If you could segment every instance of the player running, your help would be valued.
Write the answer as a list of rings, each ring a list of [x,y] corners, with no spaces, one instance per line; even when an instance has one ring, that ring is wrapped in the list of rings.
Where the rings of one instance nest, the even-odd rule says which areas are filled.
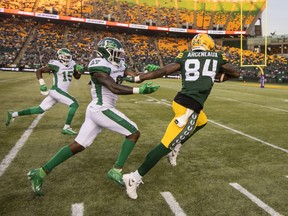
[[[207,122],[207,117],[203,110],[203,106],[211,91],[214,83],[215,78],[221,71],[232,77],[238,78],[240,74],[237,69],[230,64],[223,53],[214,51],[214,41],[208,34],[198,34],[191,40],[192,51],[186,51],[182,52],[176,57],[175,62],[160,69],[131,78],[130,81],[137,82],[141,82],[145,80],[153,79],[168,75],[179,70],[182,78],[182,88],[175,97],[172,103],[172,108],[175,115],[169,124],[163,137],[160,144],[153,148],[147,155],[144,161],[137,170],[129,174],[124,174],[123,178],[128,196],[132,199],[137,199],[137,188],[142,181],[142,177],[150,171],[158,162],[162,157],[168,154],[169,160],[172,165],[176,165],[176,159],[180,146],[184,144],[193,134],[205,126]]]
[[[113,180],[117,183],[124,186],[122,179],[122,168],[140,136],[140,133],[136,124],[120,111],[115,108],[117,99],[117,95],[140,94],[150,94],[157,90],[160,86],[151,86],[151,83],[147,83],[138,88],[122,85],[117,83],[124,74],[132,74],[126,70],[124,57],[125,55],[124,50],[120,41],[114,38],[107,37],[101,40],[98,44],[98,55],[95,59],[91,60],[88,66],[88,70],[91,76],[91,90],[92,100],[86,110],[85,120],[81,127],[78,135],[72,143],[63,147],[45,164],[40,168],[31,170],[28,174],[28,178],[31,180],[32,188],[36,195],[42,195],[42,185],[45,176],[52,171],[55,167],[74,155],[82,151],[91,145],[99,133],[105,128],[116,132],[125,136],[120,153],[114,166],[107,174],[108,178]]]
[[[75,135],[78,133],[73,131],[70,125],[75,114],[79,106],[75,98],[68,93],[69,88],[72,80],[72,75],[76,79],[80,79],[82,73],[85,69],[80,65],[76,64],[76,62],[72,59],[72,55],[69,49],[63,48],[57,51],[57,56],[58,60],[50,60],[47,66],[41,68],[36,71],[36,76],[39,82],[40,86],[40,93],[47,96],[41,103],[39,106],[26,109],[17,112],[15,111],[7,111],[6,126],[7,126],[17,117],[26,115],[41,114],[48,110],[56,104],[61,103],[69,106],[68,116],[67,116],[65,124],[62,130],[62,134]],[[43,73],[53,73],[53,84],[50,90],[48,92],[46,84],[43,78]]]

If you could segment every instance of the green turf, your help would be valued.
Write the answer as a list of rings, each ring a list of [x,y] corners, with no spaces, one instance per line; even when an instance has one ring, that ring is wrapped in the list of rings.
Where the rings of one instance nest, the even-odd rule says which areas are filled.
[[[164,157],[143,180],[145,184],[138,189],[139,197],[137,201],[128,199],[123,188],[108,180],[105,175],[113,165],[117,157],[123,137],[115,133],[105,130],[98,136],[91,147],[57,167],[45,180],[43,189],[45,194],[43,197],[34,197],[25,173],[31,169],[38,167],[47,161],[63,146],[72,142],[73,137],[62,135],[60,131],[63,125],[68,111],[66,106],[58,104],[46,113],[14,160],[0,179],[0,215],[26,216],[37,215],[71,215],[71,205],[75,203],[84,203],[84,215],[174,215],[159,192],[167,191],[171,193],[187,215],[209,216],[213,215],[266,216],[266,212],[228,184],[235,181],[279,213],[285,215],[288,211],[287,199],[288,169],[288,160],[287,153],[214,124],[218,123],[284,149],[288,149],[287,137],[288,119],[288,86],[267,86],[262,90],[258,84],[232,82],[216,83],[204,109],[211,121],[185,144],[180,153],[177,166],[171,168]],[[124,167],[124,172],[133,171],[139,166],[149,149],[159,142],[173,114],[170,105],[173,98],[180,87],[180,80],[170,79],[159,79],[152,82],[161,85],[160,89],[148,97],[141,95],[120,96],[117,107],[138,124],[141,134],[140,139]],[[8,127],[4,126],[7,109],[17,110],[38,105],[44,97],[39,94],[39,85],[34,74],[30,73],[0,72],[0,114],[1,118],[0,143],[0,157],[2,161],[36,116],[19,117]],[[86,106],[90,101],[90,87],[87,83],[89,76],[84,76],[79,81],[73,80],[70,93],[76,97],[80,105],[72,124],[73,129],[78,131],[84,119]],[[50,78],[48,74],[44,78],[47,84],[51,84]]]

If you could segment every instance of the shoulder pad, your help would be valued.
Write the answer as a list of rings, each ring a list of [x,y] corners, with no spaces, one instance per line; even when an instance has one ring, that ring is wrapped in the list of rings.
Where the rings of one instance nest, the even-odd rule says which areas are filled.
[[[91,73],[95,72],[106,72],[110,73],[111,69],[109,61],[108,63],[104,58],[96,58],[92,60],[91,60],[88,65],[88,71]]]

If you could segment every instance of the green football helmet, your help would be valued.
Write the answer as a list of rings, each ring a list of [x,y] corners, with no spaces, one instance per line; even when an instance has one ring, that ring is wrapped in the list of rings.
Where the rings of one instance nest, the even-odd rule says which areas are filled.
[[[65,65],[66,66],[68,66],[72,59],[72,55],[69,49],[65,48],[62,48],[58,50],[57,53],[57,57],[61,63]]]
[[[125,52],[121,43],[118,39],[110,37],[104,37],[98,44],[98,50],[104,58],[114,65],[116,66],[120,66],[121,62],[124,62],[125,60]]]

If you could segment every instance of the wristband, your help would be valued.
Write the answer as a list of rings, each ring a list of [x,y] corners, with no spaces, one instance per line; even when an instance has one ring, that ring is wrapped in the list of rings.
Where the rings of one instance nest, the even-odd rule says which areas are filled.
[[[45,85],[46,84],[43,78],[41,78],[38,80],[40,85]]]
[[[139,94],[139,90],[140,92],[139,88],[135,88],[134,86],[133,90],[133,94]]]
[[[140,76],[139,75],[134,77],[134,82],[140,82],[141,80],[140,81]]]

